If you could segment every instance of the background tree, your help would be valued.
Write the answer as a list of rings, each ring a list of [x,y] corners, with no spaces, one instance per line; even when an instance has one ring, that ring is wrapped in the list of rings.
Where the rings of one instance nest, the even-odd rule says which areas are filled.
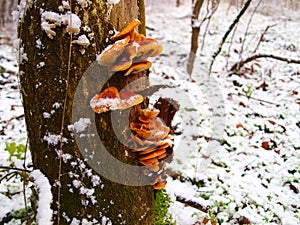
[[[14,9],[15,11],[17,4],[18,1],[16,0],[0,0],[0,27],[4,25],[5,23],[13,21],[11,15]]]
[[[96,174],[86,163],[76,143],[75,137],[70,126],[73,122],[72,113],[73,102],[77,87],[85,72],[95,60],[97,55],[106,47],[108,39],[114,29],[120,30],[133,19],[140,18],[143,23],[140,31],[145,32],[144,13],[144,5],[142,0],[122,0],[114,5],[103,0],[87,1],[57,1],[51,0],[47,1],[37,0],[33,3],[23,0],[20,5],[20,21],[18,34],[20,39],[20,81],[27,128],[34,169],[39,169],[49,180],[52,187],[53,200],[52,207],[54,224],[69,224],[73,221],[78,222],[90,221],[97,225],[110,221],[114,224],[153,224],[154,216],[152,208],[155,200],[155,194],[152,186],[128,186],[116,183]],[[125,156],[126,147],[116,139],[111,123],[110,113],[96,117],[98,131],[107,148],[115,157],[124,162],[137,163],[131,158]],[[109,80],[109,85],[115,86],[120,89],[137,77],[130,76],[120,79],[120,74],[116,73]],[[81,90],[84,97],[82,104],[86,106],[88,99],[95,94],[89,85]],[[99,70],[96,86],[103,87],[108,78],[105,70]],[[143,79],[137,86],[147,86],[147,79]],[[147,72],[141,72],[138,77],[147,78]],[[122,129],[123,123],[117,125],[117,129]]]

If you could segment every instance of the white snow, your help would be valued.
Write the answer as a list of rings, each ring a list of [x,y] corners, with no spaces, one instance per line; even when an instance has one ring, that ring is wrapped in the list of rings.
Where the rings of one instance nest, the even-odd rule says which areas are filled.
[[[107,0],[107,3],[110,4],[117,4],[121,1],[119,0]]]
[[[51,186],[48,180],[40,170],[35,170],[31,172],[31,175],[34,179],[34,183],[36,190],[37,188],[38,196],[38,206],[36,218],[37,220],[37,224],[49,225],[53,224],[51,220],[52,220],[52,214],[53,212],[51,208],[52,199]]]
[[[68,128],[69,130],[74,132],[77,133],[83,132],[91,123],[91,122],[90,118],[81,118],[77,121],[73,123],[75,124],[71,125],[68,125]]]
[[[60,142],[61,140],[63,143],[67,143],[67,139],[63,137],[62,139],[60,135],[59,135],[48,133],[43,137],[43,140],[47,142],[49,146],[50,145],[58,145]]]
[[[67,13],[63,14],[49,11],[44,11],[41,15],[41,28],[45,31],[49,38],[53,39],[56,34],[54,30],[62,25],[66,25],[67,27],[66,28],[67,32],[77,34],[80,32],[81,22],[81,20],[76,14],[72,13]]]
[[[82,8],[85,8],[89,6],[90,3],[91,5],[91,1],[89,0],[77,0],[77,2],[80,6],[81,5]]]
[[[76,44],[81,45],[86,47],[90,45],[90,41],[89,40],[86,36],[87,35],[80,35],[77,40],[72,41],[73,44]]]

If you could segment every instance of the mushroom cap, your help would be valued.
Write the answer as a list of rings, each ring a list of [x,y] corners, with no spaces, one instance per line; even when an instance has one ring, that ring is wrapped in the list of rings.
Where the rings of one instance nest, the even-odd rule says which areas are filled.
[[[130,38],[128,37],[125,38],[117,41],[113,44],[108,46],[102,51],[97,60],[98,60],[98,63],[103,66],[111,66],[114,64],[118,57],[120,57],[124,51],[128,43]]]
[[[132,64],[132,66],[128,69],[124,75],[124,76],[128,76],[130,74],[136,74],[142,71],[149,69],[152,65],[152,63],[148,61],[144,61],[146,62],[140,62]]]
[[[137,41],[138,42],[143,40],[147,38],[143,35],[141,34],[140,34],[134,30],[130,41]]]
[[[136,129],[135,131],[140,138],[145,139],[150,139],[150,138],[152,134],[152,132],[146,129]]]
[[[154,172],[158,172],[160,169],[159,165],[155,164],[156,165],[150,165],[148,166],[149,170],[153,171]]]
[[[160,110],[155,108],[144,108],[146,109],[141,109],[139,112],[141,116],[147,117],[151,119],[157,116],[160,112]]]
[[[139,160],[139,161],[141,164],[146,166],[159,164],[158,159],[154,158],[150,158],[152,159],[144,160]]]
[[[144,101],[144,97],[142,95],[136,94],[131,90],[129,89],[122,89],[119,94],[121,99],[121,102],[120,109],[126,109],[131,107],[135,105],[137,105],[143,102]]]
[[[116,87],[113,86],[106,89],[102,92],[101,93],[96,95],[91,99],[90,104],[90,105],[96,113],[100,113],[109,111],[110,110],[117,110],[115,109],[123,110],[133,106],[141,103],[144,99],[142,95],[136,94],[131,90],[121,90],[120,93],[118,91]]]
[[[167,157],[167,153],[166,152],[156,157],[160,160],[161,159],[163,159]]]
[[[151,119],[152,118],[150,118],[140,115],[138,118],[139,121],[143,123],[147,123],[145,124],[150,123]]]
[[[163,189],[163,187],[164,189],[167,183],[167,181],[161,181],[157,183],[156,183],[153,185],[154,189],[159,190]]]
[[[131,134],[132,139],[138,143],[141,147],[138,147],[132,150],[134,152],[142,151],[149,148],[155,147],[156,145],[154,141],[147,140],[143,140],[139,137],[138,136],[137,134]]]
[[[112,86],[106,89],[102,92],[101,93],[96,95],[91,99],[90,104],[95,113],[101,113],[106,112],[110,110],[114,110],[119,108],[120,100],[119,92],[118,92],[117,88],[116,88]]]
[[[127,45],[124,50],[122,54],[117,58],[116,59],[111,67],[111,70],[114,71],[121,71],[126,70],[130,68],[133,62],[133,58],[137,55],[137,51],[136,47],[131,44],[127,44]]]
[[[153,147],[147,149],[141,150],[143,151],[138,151],[139,155],[143,155],[146,154],[151,153],[158,150],[157,146],[153,146]]]
[[[138,49],[138,53],[136,61],[141,61],[145,60],[149,57],[154,57],[158,55],[162,52],[163,48],[161,44],[156,40],[152,38],[145,38],[144,40],[137,42],[140,46]]]
[[[144,155],[140,155],[139,158],[139,160],[146,160],[154,158],[157,158],[162,155],[166,153],[166,150],[164,149],[159,149],[155,151]]]
[[[111,36],[111,40],[115,41],[116,40],[123,38],[123,37],[128,35],[132,36],[133,34],[134,29],[142,23],[137,19],[136,19],[134,20],[133,20],[121,31],[112,37]]]

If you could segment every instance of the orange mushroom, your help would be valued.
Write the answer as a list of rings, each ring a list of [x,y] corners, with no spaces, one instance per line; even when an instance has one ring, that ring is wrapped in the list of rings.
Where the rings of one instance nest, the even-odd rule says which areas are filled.
[[[155,158],[151,158],[153,159],[143,160],[139,160],[140,163],[146,166],[159,164],[158,160]]]
[[[135,105],[137,105],[143,102],[144,100],[143,96],[138,94],[135,94],[132,90],[126,89],[128,90],[122,89],[119,94],[120,94],[121,102],[121,103],[120,109],[126,109],[131,107]]]
[[[141,116],[138,117],[138,120],[143,123],[145,124],[146,122],[146,124],[150,123],[151,119],[151,118],[146,117],[141,115]]]
[[[138,19],[134,19],[136,20],[131,21],[124,29],[112,37],[111,36],[111,40],[116,41],[114,40],[118,40],[124,37],[125,36],[133,36],[133,32],[135,28],[141,24],[141,23]]]
[[[154,57],[158,55],[162,52],[163,48],[161,44],[156,40],[152,38],[146,38],[143,40],[138,42],[139,46],[138,50],[138,54],[135,60],[136,61],[141,61],[145,60],[149,57]]]
[[[146,62],[139,62],[131,65],[131,66],[126,72],[124,75],[124,76],[128,76],[130,74],[136,74],[142,71],[149,69],[151,67],[152,63],[148,61],[144,61]]]
[[[165,149],[159,149],[155,151],[148,154],[142,155],[139,156],[139,160],[146,160],[154,158],[157,158],[162,155],[165,154],[166,150],[165,152]]]
[[[147,38],[143,35],[138,33],[139,32],[133,31],[132,39],[129,41],[133,42],[131,41],[139,42]]]
[[[134,57],[136,57],[137,53],[137,50],[135,46],[130,44],[128,44],[124,50],[122,55],[116,59],[114,63],[111,67],[111,70],[114,71],[120,71],[127,70],[132,65]]]
[[[151,119],[157,116],[160,112],[161,111],[155,108],[144,108],[146,109],[141,109],[139,113],[140,113],[141,116],[147,117]]]
[[[91,100],[90,103],[90,105],[94,111],[94,112],[99,113],[108,112],[106,111],[114,110],[119,108],[120,101],[121,101],[117,88],[113,87],[109,87],[99,94],[94,96]]]
[[[109,67],[113,65],[119,56],[121,56],[125,49],[129,41],[129,37],[118,41],[117,41],[113,44],[105,48],[99,56],[97,60],[100,65]]]
[[[112,86],[106,89],[102,92],[101,93],[96,95],[91,99],[90,104],[93,110],[97,113],[101,113],[116,109],[123,110],[133,106],[136,105],[140,104],[144,100],[143,96],[134,93],[133,91],[129,90],[123,90],[119,93],[117,89],[117,88]]]
[[[122,71],[127,70],[124,75],[127,76],[130,74],[135,74],[148,69],[152,66],[151,62],[147,61],[147,58],[156,56],[161,53],[162,49],[162,45],[156,40],[151,38],[147,38],[143,35],[135,31],[135,28],[142,23],[136,19],[131,22],[121,31],[112,37],[111,38],[115,43],[106,48],[100,55],[98,58],[99,65],[110,67],[111,71]]]
[[[156,183],[153,185],[154,189],[159,190],[163,189],[163,187],[164,189],[167,183],[167,181],[161,181],[157,183]]]
[[[156,165],[150,165],[148,166],[149,170],[153,171],[154,172],[158,172],[160,169],[159,165],[155,164]]]

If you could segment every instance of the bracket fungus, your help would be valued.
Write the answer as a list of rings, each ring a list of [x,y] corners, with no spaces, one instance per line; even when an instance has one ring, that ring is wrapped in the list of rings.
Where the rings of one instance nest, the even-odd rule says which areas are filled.
[[[160,189],[164,188],[166,184],[164,167],[165,168],[166,162],[173,153],[174,137],[170,134],[171,130],[159,116],[160,110],[153,108],[137,109],[138,116],[134,117],[134,121],[130,121],[130,134],[129,147],[134,154],[136,154],[138,162],[146,167],[142,168],[144,175],[149,177],[154,189]],[[112,44],[108,45],[97,58],[97,61],[100,66],[107,67],[111,72],[123,71],[124,76],[134,75],[149,69],[153,64],[147,58],[157,56],[162,52],[163,48],[161,44],[155,39],[146,37],[134,30],[142,23],[137,19],[132,21],[121,31],[110,38]],[[96,113],[101,113],[117,109],[122,110],[133,106],[142,103],[144,100],[143,96],[136,94],[130,89],[118,91],[117,88],[112,86],[106,89],[102,92],[94,96],[90,101],[90,105]]]
[[[101,113],[106,112],[112,110],[118,110],[116,109],[123,110],[132,107],[139,104],[144,100],[143,96],[136,94],[131,90],[122,90],[119,92],[116,87],[112,86],[113,87],[109,87],[102,92],[96,95],[91,99],[90,104],[95,113]]]
[[[148,171],[144,170],[145,175],[157,173],[163,169],[165,165],[164,159],[165,159],[171,154],[168,148],[172,147],[174,143],[173,137],[169,134],[170,132],[170,128],[166,126],[161,118],[157,117],[160,112],[158,109],[152,108],[148,108],[144,109],[140,109],[138,117],[136,121],[130,123],[131,136],[132,152],[137,153],[137,157],[140,164],[148,167]],[[162,179],[161,172],[160,175],[156,177],[154,177],[153,186],[156,189],[161,189],[165,187],[166,181]]]
[[[140,72],[146,70],[150,68],[152,64],[146,60],[150,57],[154,57],[160,54],[163,49],[161,44],[156,40],[152,38],[147,38],[143,35],[135,31],[135,28],[139,26],[141,23],[139,20],[135,19],[128,24],[123,30],[111,37],[113,44],[110,45],[103,50],[97,59],[98,63],[102,66],[108,67],[112,71],[127,71],[123,74],[126,76]]]

